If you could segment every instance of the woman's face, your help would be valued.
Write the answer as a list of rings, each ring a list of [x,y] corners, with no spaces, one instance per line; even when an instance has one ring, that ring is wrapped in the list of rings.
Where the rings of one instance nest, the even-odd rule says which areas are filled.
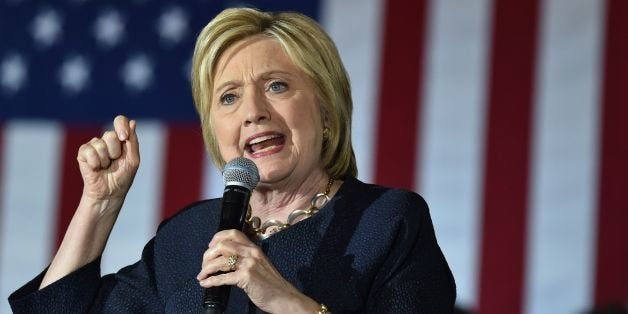
[[[277,41],[266,37],[254,36],[236,43],[227,49],[219,59],[214,76],[213,100],[211,106],[211,123],[222,158],[227,162],[236,157],[243,156],[254,161],[259,170],[262,184],[269,184],[281,182],[298,184],[317,171],[324,171],[320,162],[323,124],[313,85],[309,78],[295,66]]]

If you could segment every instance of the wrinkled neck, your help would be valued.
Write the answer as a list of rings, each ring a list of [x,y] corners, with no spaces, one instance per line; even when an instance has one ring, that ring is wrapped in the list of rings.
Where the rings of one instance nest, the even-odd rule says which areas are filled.
[[[258,216],[263,221],[271,219],[277,219],[284,221],[290,213],[296,209],[308,208],[312,199],[317,193],[322,193],[326,190],[329,178],[323,171],[311,174],[306,180],[299,182],[281,182],[266,186],[259,187],[253,192],[250,202],[253,216]]]

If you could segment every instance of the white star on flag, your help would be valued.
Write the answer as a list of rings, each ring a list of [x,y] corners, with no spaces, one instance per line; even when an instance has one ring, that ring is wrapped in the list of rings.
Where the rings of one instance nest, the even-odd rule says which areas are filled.
[[[3,89],[9,92],[14,93],[20,90],[23,86],[27,78],[27,66],[23,58],[20,55],[14,54],[5,58],[0,65],[0,85],[2,85]]]
[[[59,77],[60,83],[66,92],[73,94],[80,92],[85,88],[89,81],[90,66],[84,57],[80,56],[76,56],[66,60],[62,65],[59,71]]]
[[[112,47],[118,44],[124,35],[124,31],[125,27],[124,22],[119,12],[115,10],[109,10],[100,14],[96,21],[94,25],[94,33],[99,42],[100,43],[108,47]]]
[[[57,42],[60,36],[61,36],[62,26],[61,18],[57,12],[53,10],[49,9],[39,13],[35,18],[32,23],[32,35],[36,43],[45,47],[50,46]]]
[[[180,42],[186,33],[188,28],[187,21],[187,17],[185,12],[181,8],[177,7],[174,7],[169,9],[162,13],[158,20],[157,25],[157,29],[160,36],[162,40],[169,44],[174,44]]]
[[[146,55],[138,55],[126,61],[121,72],[122,80],[131,91],[141,91],[147,88],[152,83],[153,77],[153,70],[151,62]]]

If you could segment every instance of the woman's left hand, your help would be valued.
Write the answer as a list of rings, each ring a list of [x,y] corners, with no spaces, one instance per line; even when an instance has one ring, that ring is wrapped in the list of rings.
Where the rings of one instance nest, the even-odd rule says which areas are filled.
[[[303,312],[315,313],[320,309],[320,305],[310,298],[304,295],[286,280],[282,276],[272,264],[261,248],[249,240],[242,232],[235,230],[224,230],[215,234],[203,256],[202,268],[197,277],[201,286],[205,288],[226,285],[234,285],[244,290],[252,302],[263,311],[271,313],[286,312],[294,313]],[[229,256],[234,256],[238,259],[234,267],[229,266],[228,262]],[[211,276],[219,271],[224,273]]]

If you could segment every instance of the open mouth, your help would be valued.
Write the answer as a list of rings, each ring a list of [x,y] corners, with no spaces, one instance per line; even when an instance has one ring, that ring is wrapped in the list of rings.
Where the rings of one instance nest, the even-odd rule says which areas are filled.
[[[257,137],[251,140],[246,144],[245,149],[248,153],[253,154],[261,153],[263,152],[272,150],[272,149],[282,145],[285,143],[285,136],[280,134],[269,134],[263,136]]]

